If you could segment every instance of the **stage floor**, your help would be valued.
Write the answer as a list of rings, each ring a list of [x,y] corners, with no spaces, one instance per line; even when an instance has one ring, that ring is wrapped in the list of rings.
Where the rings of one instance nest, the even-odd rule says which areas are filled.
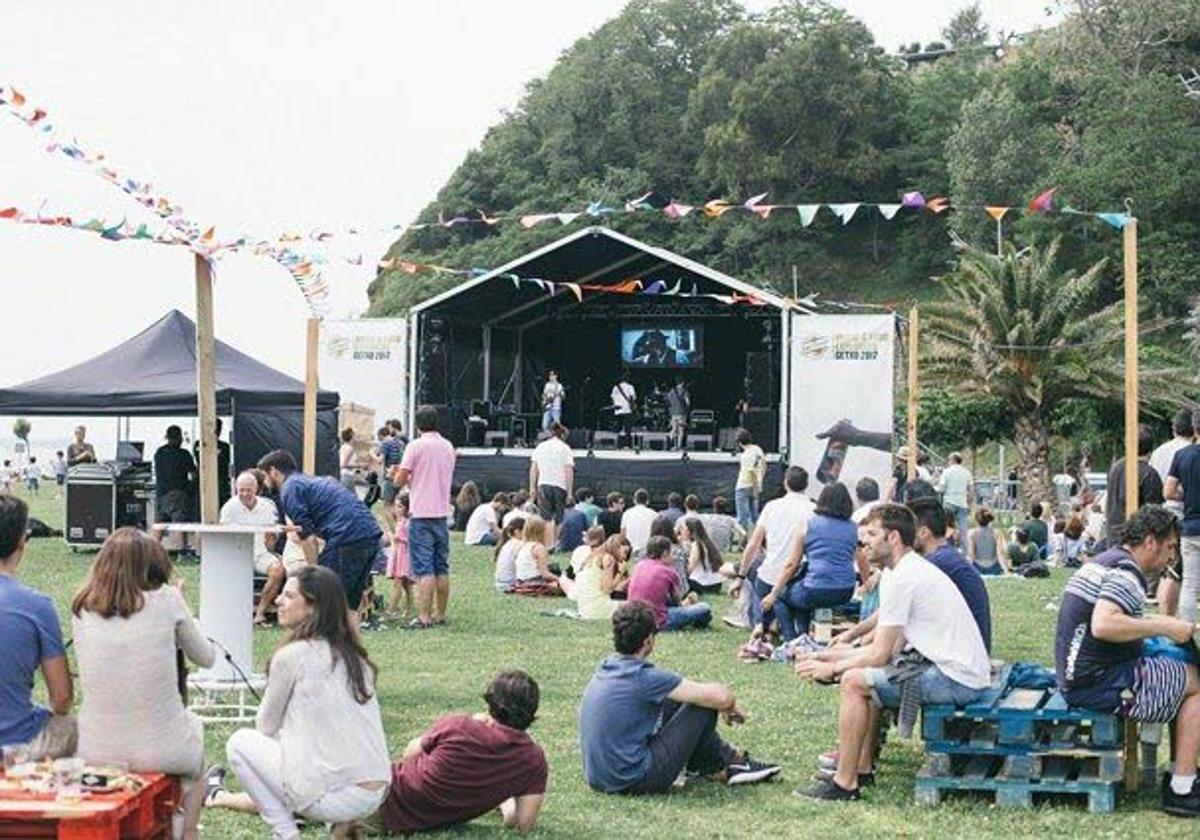
[[[724,496],[732,506],[739,465],[737,455],[729,452],[678,452],[672,451],[619,449],[615,450],[573,450],[575,461],[574,488],[588,487],[594,492],[599,504],[608,492],[620,492],[629,497],[637,488],[644,488],[650,493],[653,506],[663,507],[668,492],[695,493],[706,508],[715,496]],[[456,487],[469,479],[476,483],[485,499],[497,492],[509,492],[528,487],[531,449],[462,447],[458,451],[454,480]],[[764,487],[764,499],[777,495],[786,465],[777,453],[767,454],[768,467]]]

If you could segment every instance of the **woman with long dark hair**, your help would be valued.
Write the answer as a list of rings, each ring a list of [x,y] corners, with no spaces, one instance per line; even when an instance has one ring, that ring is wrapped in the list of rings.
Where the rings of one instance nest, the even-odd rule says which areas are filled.
[[[207,805],[258,812],[271,827],[274,838],[290,840],[300,835],[293,815],[334,824],[336,836],[342,836],[347,824],[373,814],[385,797],[390,775],[390,765],[375,688],[376,671],[352,623],[339,577],[325,567],[311,566],[290,577],[277,601],[279,622],[291,632],[269,661],[267,685],[254,728],[236,731],[227,744],[228,760],[247,793],[233,795],[222,789],[223,768],[210,770]]]
[[[681,518],[677,526],[677,532],[681,542],[688,550],[688,573],[689,589],[699,594],[720,593],[724,579],[719,570],[722,564],[722,558],[720,550],[699,518],[686,516]]]
[[[465,531],[471,515],[482,502],[482,496],[475,482],[468,480],[461,487],[454,500],[454,531]]]
[[[846,487],[838,481],[824,486],[818,500],[815,510],[805,529],[798,533],[787,562],[771,592],[764,596],[762,606],[764,613],[773,609],[786,642],[808,632],[812,611],[818,608],[838,606],[849,601],[853,594],[856,578],[855,556],[857,547],[857,527],[851,520],[853,503]]]
[[[123,763],[135,771],[166,773],[183,777],[183,799],[176,817],[175,837],[196,838],[203,797],[204,743],[201,721],[185,708],[179,685],[177,648],[199,666],[212,666],[216,653],[189,610],[180,588],[168,584],[172,575],[170,560],[160,542],[133,528],[120,528],[105,541],[71,607],[74,642],[83,699],[79,715],[78,755],[93,764]]]

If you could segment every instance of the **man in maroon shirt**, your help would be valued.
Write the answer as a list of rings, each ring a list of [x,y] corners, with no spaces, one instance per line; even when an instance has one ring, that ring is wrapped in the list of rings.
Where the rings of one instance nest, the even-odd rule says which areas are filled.
[[[505,826],[527,832],[535,826],[546,788],[548,768],[543,751],[525,732],[535,717],[539,702],[539,688],[535,680],[521,670],[501,672],[492,681],[484,695],[489,713],[476,715],[454,714],[442,717],[423,735],[412,740],[394,766],[388,796],[371,822],[391,833],[410,833],[466,822],[499,807]]]

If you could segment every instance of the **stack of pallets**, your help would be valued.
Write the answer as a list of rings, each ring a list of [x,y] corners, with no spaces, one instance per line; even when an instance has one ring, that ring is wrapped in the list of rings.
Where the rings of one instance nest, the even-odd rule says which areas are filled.
[[[968,707],[928,706],[923,709],[922,733],[928,759],[916,778],[916,802],[935,806],[948,794],[961,791],[983,792],[1001,806],[1031,807],[1035,800],[1085,799],[1090,812],[1113,812],[1125,767],[1123,747],[1125,722],[1116,716],[1070,707],[1056,689],[992,689]]]

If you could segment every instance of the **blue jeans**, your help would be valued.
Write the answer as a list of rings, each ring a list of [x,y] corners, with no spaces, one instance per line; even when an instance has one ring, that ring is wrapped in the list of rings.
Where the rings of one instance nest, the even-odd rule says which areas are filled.
[[[561,421],[561,407],[557,408],[553,407],[548,407],[543,410],[542,425],[543,430],[548,429],[553,423],[557,423]]]
[[[850,600],[853,594],[853,586],[837,589],[812,588],[805,586],[803,576],[799,576],[787,584],[776,601],[774,608],[775,616],[779,622],[784,640],[789,641],[801,635],[808,633],[813,610],[820,608],[840,606]]]
[[[363,593],[368,586],[370,572],[380,548],[379,539],[369,539],[343,545],[327,546],[318,559],[318,564],[328,568],[338,575],[342,583],[349,607],[353,610],[358,609]]]
[[[955,541],[956,545],[961,548],[965,548],[966,544],[967,532],[969,528],[969,508],[952,504],[946,504],[945,507],[948,511],[953,511],[957,537]]]
[[[480,540],[474,545],[481,546],[495,546],[497,543],[497,537],[490,531],[481,536]]]
[[[698,603],[693,605],[677,607],[668,607],[667,614],[667,620],[663,630],[668,631],[681,630],[690,627],[703,628],[710,624],[712,618],[711,607],[705,603]]]
[[[959,683],[948,677],[936,666],[932,665],[918,677],[919,699],[921,705],[943,705],[966,706],[978,699],[985,689],[973,689]],[[901,694],[900,687],[888,681],[885,668],[868,667],[864,669],[865,682],[871,687],[876,701],[882,708],[897,709],[900,705]]]
[[[751,488],[736,488],[735,493],[735,503],[736,517],[739,523],[746,531],[748,536],[753,529],[757,520],[759,511],[757,493]]]
[[[449,533],[446,518],[414,518],[409,520],[409,547],[411,567],[414,577],[449,576]]]

